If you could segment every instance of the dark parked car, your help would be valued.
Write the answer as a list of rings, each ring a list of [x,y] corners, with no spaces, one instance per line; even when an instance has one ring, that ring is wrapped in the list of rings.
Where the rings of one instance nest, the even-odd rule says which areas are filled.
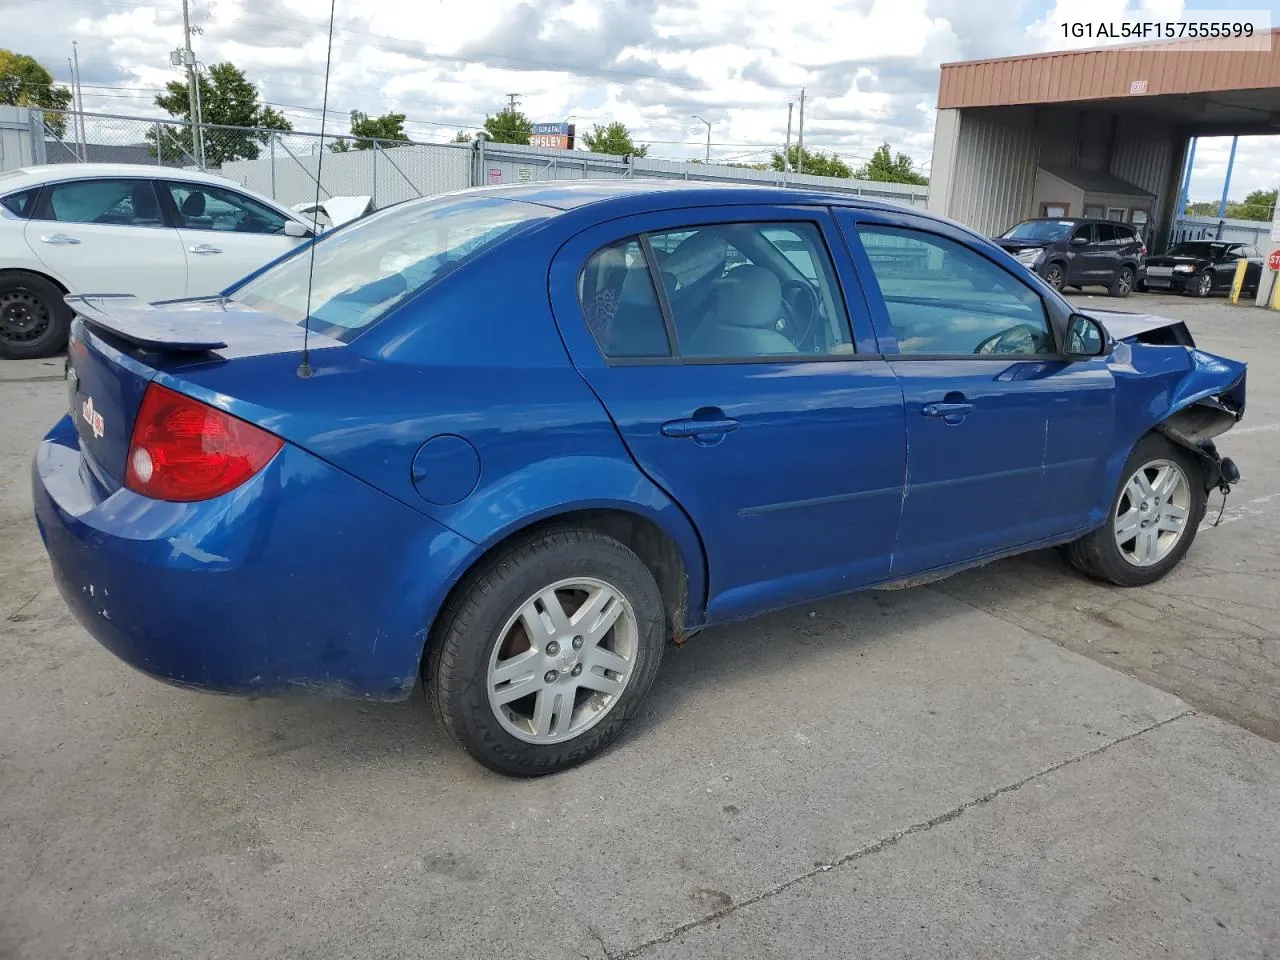
[[[1112,221],[1072,218],[1041,218],[1024,220],[997,238],[996,242],[1057,290],[1067,287],[1104,286],[1112,297],[1126,297],[1143,278],[1147,248],[1132,225]]]
[[[1214,292],[1231,289],[1239,259],[1248,259],[1242,291],[1256,293],[1261,275],[1263,259],[1259,251],[1251,244],[1214,241],[1186,241],[1177,244],[1161,255],[1148,260],[1145,287],[1154,290],[1171,290],[1205,298]]]

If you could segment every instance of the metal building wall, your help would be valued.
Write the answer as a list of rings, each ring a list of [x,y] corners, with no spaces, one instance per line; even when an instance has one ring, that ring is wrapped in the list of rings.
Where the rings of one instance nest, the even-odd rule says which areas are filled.
[[[1039,142],[1035,135],[1032,111],[1026,107],[1004,110],[960,111],[954,162],[945,204],[945,214],[986,235],[993,235],[1003,231],[1024,217],[1033,193],[1039,153]]]

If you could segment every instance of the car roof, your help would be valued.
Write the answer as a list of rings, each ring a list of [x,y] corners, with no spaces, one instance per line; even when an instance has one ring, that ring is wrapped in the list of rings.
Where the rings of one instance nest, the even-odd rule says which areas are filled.
[[[69,163],[61,164],[29,165],[0,174],[0,192],[7,193],[47,183],[91,177],[152,178],[159,176],[221,186],[240,186],[230,179],[195,170],[155,165],[116,163]]]
[[[654,200],[660,199],[664,208],[671,209],[716,205],[767,204],[841,206],[900,211],[906,206],[918,215],[929,216],[923,208],[836,192],[770,185],[728,184],[700,181],[637,177],[627,178],[540,182],[471,188],[458,192],[485,195],[537,204],[565,211],[589,205],[605,205],[618,215],[652,209]]]

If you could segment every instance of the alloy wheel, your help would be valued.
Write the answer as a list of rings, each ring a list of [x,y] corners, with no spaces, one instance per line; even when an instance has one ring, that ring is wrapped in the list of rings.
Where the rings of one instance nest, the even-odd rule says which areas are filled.
[[[524,742],[552,745],[574,739],[595,725],[611,711],[632,679],[639,649],[639,627],[632,606],[618,589],[600,579],[581,577],[555,582],[527,599],[507,621],[494,644],[487,671],[486,684],[490,707],[506,732]]]
[[[1167,557],[1184,537],[1191,508],[1191,487],[1183,468],[1173,461],[1160,459],[1143,464],[1126,482],[1115,511],[1112,526],[1116,544],[1122,557],[1129,563],[1141,567],[1153,566]]]

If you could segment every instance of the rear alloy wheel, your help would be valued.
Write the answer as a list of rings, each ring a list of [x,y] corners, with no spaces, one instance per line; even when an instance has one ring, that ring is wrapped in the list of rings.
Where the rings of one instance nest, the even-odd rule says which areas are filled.
[[[1132,290],[1134,281],[1134,273],[1131,267],[1123,266],[1108,290],[1110,296],[1118,298],[1123,298],[1128,296]]]
[[[1192,544],[1204,515],[1207,496],[1203,481],[1203,467],[1192,453],[1157,434],[1149,434],[1135,448],[1124,468],[1123,479],[1104,526],[1068,546],[1068,556],[1075,567],[1090,575],[1123,586],[1147,585],[1160,579],[1178,564]]]
[[[1213,287],[1213,276],[1211,271],[1205,270],[1195,278],[1191,291],[1194,296],[1200,298],[1206,298],[1211,295]]]
[[[520,776],[548,774],[580,764],[606,748],[635,714],[655,680],[665,641],[665,610],[653,575],[628,547],[593,530],[550,531],[495,559],[465,586],[443,615],[441,628],[433,635],[426,675],[427,689],[447,730],[475,759],[499,772]]]
[[[71,310],[65,304],[62,291],[48,280],[33,274],[11,273],[0,276],[0,359],[29,359],[54,355],[65,346],[70,328]]]
[[[1065,285],[1065,271],[1060,264],[1055,263],[1049,265],[1046,269],[1044,275],[1045,281],[1056,290],[1062,291]]]

